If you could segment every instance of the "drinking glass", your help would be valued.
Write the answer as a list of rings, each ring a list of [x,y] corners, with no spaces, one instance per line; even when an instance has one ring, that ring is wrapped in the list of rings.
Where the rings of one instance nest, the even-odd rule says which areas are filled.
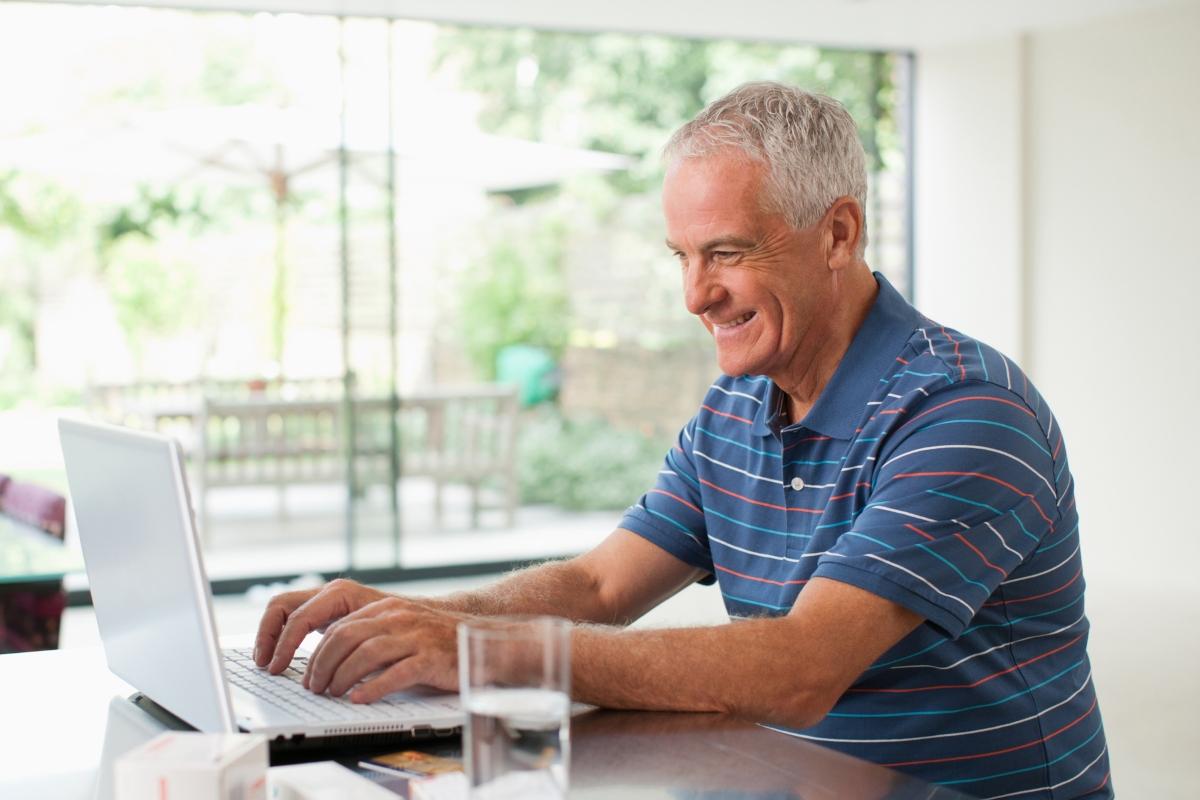
[[[467,715],[463,738],[464,764],[471,788],[471,797],[492,800],[503,798],[565,798],[568,787],[570,699],[570,622],[556,617],[506,617],[474,619],[458,624],[459,673],[461,697]]]

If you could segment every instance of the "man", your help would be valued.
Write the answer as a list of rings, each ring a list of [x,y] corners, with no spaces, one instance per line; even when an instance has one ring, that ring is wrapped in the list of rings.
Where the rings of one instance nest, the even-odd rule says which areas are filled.
[[[728,711],[982,797],[1110,797],[1106,748],[1088,663],[1076,510],[1061,432],[1042,398],[1012,361],[983,344],[922,317],[864,263],[866,181],[863,151],[850,115],[834,100],[776,84],[750,84],[713,103],[670,139],[663,195],[668,245],[680,263],[686,305],[713,335],[722,373],[664,461],[658,481],[599,547],[577,558],[530,568],[487,589],[434,600],[393,597],[346,580],[273,599],[260,625],[256,659],[278,672],[307,633],[329,624],[305,677],[307,687],[366,702],[412,684],[456,686],[455,623],[464,616],[548,612],[583,622],[573,631],[574,697],[614,708]],[[629,630],[621,627],[691,583],[716,581],[733,622],[703,629]]]

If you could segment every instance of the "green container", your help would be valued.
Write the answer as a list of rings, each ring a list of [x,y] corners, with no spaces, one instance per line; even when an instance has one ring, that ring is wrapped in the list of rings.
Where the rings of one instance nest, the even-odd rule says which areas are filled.
[[[560,375],[552,355],[544,348],[528,345],[510,345],[504,347],[498,352],[496,360],[496,379],[498,383],[514,385],[518,387],[518,394],[521,405],[526,407],[535,405],[556,398],[560,383]]]

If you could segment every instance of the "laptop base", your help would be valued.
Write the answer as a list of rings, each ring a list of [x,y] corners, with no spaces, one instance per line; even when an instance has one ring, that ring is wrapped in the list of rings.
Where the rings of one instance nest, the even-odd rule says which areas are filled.
[[[409,731],[310,738],[300,735],[293,737],[278,736],[268,740],[270,765],[275,766],[321,760],[340,760],[361,758],[402,749],[440,750],[448,746],[457,746],[460,741],[461,728],[436,728],[421,726]],[[129,701],[169,730],[192,731],[196,729],[139,691],[127,697]]]

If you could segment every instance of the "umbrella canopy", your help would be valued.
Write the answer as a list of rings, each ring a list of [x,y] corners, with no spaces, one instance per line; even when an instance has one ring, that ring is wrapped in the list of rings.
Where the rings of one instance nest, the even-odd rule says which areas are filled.
[[[184,108],[136,114],[123,121],[73,125],[32,136],[0,140],[0,167],[59,176],[92,179],[121,176],[125,183],[157,178],[178,181],[204,165],[240,174],[265,176],[277,194],[290,180],[335,163],[342,140],[337,115],[262,106]],[[475,127],[457,124],[449,129],[425,123],[400,127],[392,144],[398,168],[408,179],[427,178],[473,185],[486,191],[503,191],[556,184],[576,175],[629,169],[636,160],[623,155],[487,134]],[[389,150],[386,125],[377,124],[348,125],[344,143],[351,158],[384,157]]]

